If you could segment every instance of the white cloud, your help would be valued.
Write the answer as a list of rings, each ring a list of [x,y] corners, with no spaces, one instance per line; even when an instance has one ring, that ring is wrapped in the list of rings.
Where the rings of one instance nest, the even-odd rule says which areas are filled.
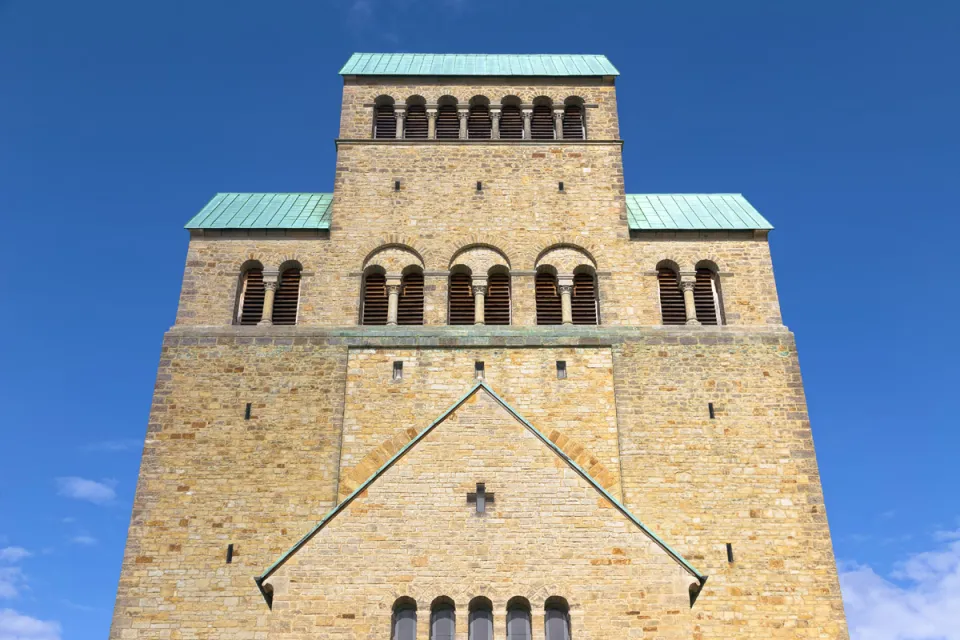
[[[0,599],[8,599],[17,597],[26,580],[22,570],[18,567],[0,567]]]
[[[59,495],[80,500],[84,500],[103,505],[112,502],[116,496],[112,481],[99,482],[78,477],[64,477],[57,479],[59,490]]]
[[[135,439],[118,439],[116,440],[108,440],[89,444],[83,447],[83,451],[100,452],[118,452],[136,449],[142,446],[143,441]]]
[[[17,612],[11,609],[2,609],[0,613],[0,640],[61,640],[61,629],[60,624],[54,621],[43,621]]]
[[[17,562],[32,555],[29,551],[21,547],[11,546],[0,549],[0,561],[7,562]]]
[[[72,537],[70,541],[75,544],[77,544],[89,546],[97,544],[97,539],[91,536],[87,535],[79,535]]]
[[[956,539],[941,549],[915,554],[896,566],[889,579],[879,575],[869,566],[857,565],[841,570],[840,581],[852,640],[960,640],[960,541]]]

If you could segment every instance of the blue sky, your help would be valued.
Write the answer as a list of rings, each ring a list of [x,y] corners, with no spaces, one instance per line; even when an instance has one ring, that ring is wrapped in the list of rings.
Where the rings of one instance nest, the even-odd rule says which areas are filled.
[[[173,323],[187,241],[182,225],[217,191],[324,191],[332,188],[340,83],[336,72],[352,51],[606,53],[622,73],[618,86],[627,191],[742,191],[777,227],[771,239],[784,319],[797,335],[830,521],[855,639],[960,638],[960,507],[953,481],[960,439],[956,414],[958,285],[951,279],[959,226],[954,195],[960,162],[960,5],[948,2],[600,2],[501,3],[434,0],[75,2],[0,0],[0,199],[6,268],[0,274],[4,325],[0,340],[0,401],[3,462],[0,466],[0,640],[95,640],[107,635],[162,334]]]

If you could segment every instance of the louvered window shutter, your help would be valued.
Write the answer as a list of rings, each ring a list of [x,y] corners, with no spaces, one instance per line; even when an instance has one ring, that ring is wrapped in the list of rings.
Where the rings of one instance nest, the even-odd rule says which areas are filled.
[[[424,275],[419,272],[412,272],[403,277],[398,304],[398,317],[397,321],[399,325],[424,325]]]
[[[475,106],[470,109],[467,125],[468,125],[468,137],[471,139],[490,139],[492,131],[492,122],[488,107],[484,106]]]
[[[565,108],[562,125],[564,140],[578,140],[585,139],[585,131],[583,121],[583,113],[582,108],[578,105],[570,105]]]
[[[551,107],[544,105],[538,105],[533,108],[531,124],[531,135],[532,139],[551,140],[555,139],[555,131]]]
[[[428,135],[428,119],[424,105],[412,105],[408,107],[404,125],[404,137],[408,139],[426,139]]]
[[[579,273],[574,275],[572,296],[571,303],[573,324],[582,325],[598,325],[598,304],[595,277],[590,273]]]
[[[385,325],[387,321],[388,307],[388,300],[385,275],[380,273],[369,273],[365,280],[362,313],[362,325]]]
[[[683,295],[680,289],[677,275],[671,268],[661,268],[657,272],[662,321],[662,325],[683,325],[686,321],[686,315]]]
[[[393,105],[381,105],[376,107],[374,134],[375,139],[392,139],[396,138],[396,118]]]
[[[295,325],[297,322],[301,275],[301,270],[297,268],[288,268],[281,275],[275,296],[272,321],[274,325]]]
[[[562,316],[561,299],[558,291],[556,277],[549,273],[541,272],[536,275],[535,284],[536,315],[537,325],[562,325]]]
[[[471,325],[475,323],[475,301],[473,293],[471,276],[464,273],[455,273],[449,279],[449,325]]]
[[[694,299],[697,319],[703,325],[718,325],[718,302],[716,293],[715,276],[710,269],[702,268],[697,269],[694,290]]]
[[[530,640],[531,636],[530,612],[523,609],[516,608],[510,609],[507,613],[507,640]]]
[[[261,321],[263,312],[265,291],[264,286],[262,269],[257,268],[245,271],[240,303],[239,324],[244,325],[256,325]]]
[[[523,135],[523,121],[520,107],[512,105],[508,105],[502,107],[499,131],[501,139],[522,139]]]
[[[436,124],[436,139],[459,139],[459,121],[457,108],[452,105],[445,105],[438,108]]]
[[[505,273],[494,273],[488,277],[488,287],[484,302],[484,319],[486,325],[509,325],[511,317],[511,288],[510,276]]]

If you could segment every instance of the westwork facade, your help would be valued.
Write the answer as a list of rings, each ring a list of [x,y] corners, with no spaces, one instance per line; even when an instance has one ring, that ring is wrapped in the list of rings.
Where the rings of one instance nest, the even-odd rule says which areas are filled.
[[[625,194],[615,86],[618,71],[604,56],[355,54],[342,69],[343,97],[333,193],[218,193],[187,225],[190,241],[176,324],[165,334],[111,633],[113,639],[590,640],[617,638],[847,638],[847,632],[794,338],[781,319],[768,242],[771,224],[740,194]]]

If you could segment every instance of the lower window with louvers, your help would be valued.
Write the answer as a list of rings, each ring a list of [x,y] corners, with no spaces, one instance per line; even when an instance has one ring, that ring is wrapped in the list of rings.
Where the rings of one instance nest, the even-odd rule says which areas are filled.
[[[475,323],[475,304],[472,286],[472,279],[469,274],[461,273],[455,273],[449,279],[449,325],[469,325]]]
[[[570,640],[569,618],[568,613],[560,609],[552,608],[548,608],[545,612],[545,634],[546,640]]]
[[[399,325],[424,325],[424,277],[422,273],[412,272],[403,277],[398,304],[398,316],[397,321]]]
[[[411,607],[395,610],[393,618],[393,627],[391,640],[416,640],[416,624],[417,618],[415,609]]]
[[[459,120],[457,108],[451,105],[445,105],[438,108],[436,119],[436,139],[459,139]]]
[[[388,307],[388,301],[385,275],[380,273],[370,273],[365,278],[361,318],[363,325],[385,325],[387,321]]]
[[[492,612],[488,609],[478,609],[470,612],[469,625],[469,632],[468,634],[469,640],[493,640],[493,617]]]
[[[499,134],[501,139],[523,139],[523,124],[522,115],[520,107],[511,105],[507,105],[502,108],[499,129]]]
[[[470,109],[467,125],[469,139],[487,139],[491,138],[492,128],[492,121],[490,116],[489,109],[485,106],[475,106]]]
[[[572,296],[571,303],[573,324],[580,325],[598,325],[598,309],[596,285],[594,275],[587,273],[579,273],[574,275]]]
[[[507,273],[496,273],[489,276],[487,294],[484,301],[484,323],[490,325],[509,325],[511,318],[510,277]]]
[[[697,319],[703,325],[718,325],[718,304],[714,273],[708,268],[697,269],[694,290],[694,299]]]
[[[275,296],[272,321],[274,325],[293,325],[297,324],[299,295],[300,291],[301,271],[298,267],[285,270],[281,275]]]
[[[428,119],[424,105],[412,105],[407,108],[407,113],[404,124],[404,137],[408,139],[426,139],[428,136]]]
[[[567,140],[585,139],[585,132],[583,122],[583,115],[582,108],[577,105],[572,105],[565,108],[562,124],[563,138]]]
[[[455,612],[452,606],[447,605],[443,605],[434,609],[431,616],[431,632],[430,636],[431,640],[455,640]]]
[[[396,137],[396,116],[392,105],[381,106],[376,107],[376,114],[374,132],[375,139],[392,139]]]
[[[256,325],[262,320],[265,293],[262,269],[256,268],[247,270],[244,275],[238,314],[238,324],[243,325]]]
[[[657,274],[662,321],[662,325],[683,325],[686,321],[686,315],[683,295],[680,289],[677,275],[671,268],[660,268]]]
[[[530,612],[521,608],[513,608],[507,611],[507,640],[531,640],[531,629]]]
[[[533,109],[531,124],[531,139],[551,140],[555,138],[555,132],[551,107],[544,105],[537,105]]]
[[[549,273],[541,272],[536,275],[535,284],[536,318],[538,325],[562,325],[562,315],[561,300],[558,291],[556,277]]]

